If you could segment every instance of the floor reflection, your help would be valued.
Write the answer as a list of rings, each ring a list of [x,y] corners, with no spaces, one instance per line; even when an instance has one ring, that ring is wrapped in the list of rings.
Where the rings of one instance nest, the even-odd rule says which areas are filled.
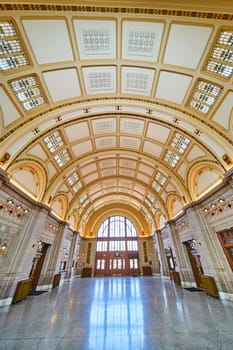
[[[50,291],[39,296],[29,297],[24,301],[6,308],[0,308],[0,350],[124,350],[227,350],[232,349],[233,339],[233,303],[206,296],[204,292],[190,292],[168,280],[164,280],[158,277],[115,277],[111,278],[84,278],[65,283],[62,287]]]
[[[89,348],[95,349],[97,344],[102,349],[112,349],[117,347],[122,348],[121,339],[124,337],[124,349],[131,349],[131,336],[134,335],[140,336],[140,342],[143,342],[144,334],[143,302],[140,287],[139,278],[116,278],[118,277],[110,279],[98,279],[96,282],[93,293],[93,298],[90,310],[89,339]],[[125,343],[127,339],[128,344]]]

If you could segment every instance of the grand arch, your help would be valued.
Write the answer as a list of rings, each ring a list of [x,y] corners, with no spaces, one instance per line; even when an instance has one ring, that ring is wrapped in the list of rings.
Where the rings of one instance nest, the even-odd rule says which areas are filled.
[[[233,64],[232,60],[233,30],[233,8],[229,1],[212,1],[211,5],[205,0],[199,4],[178,0],[176,4],[150,1],[136,3],[115,1],[110,5],[104,0],[100,6],[91,1],[87,7],[86,1],[48,1],[1,1],[0,27],[3,41],[0,70],[0,163],[3,188],[2,198],[4,202],[16,192],[16,198],[22,198],[30,208],[38,207],[39,217],[44,224],[40,238],[32,234],[33,243],[43,239],[53,248],[54,233],[69,230],[86,239],[95,234],[100,219],[104,217],[105,210],[118,212],[119,208],[127,211],[143,233],[150,238],[158,231],[160,253],[173,244],[178,263],[190,269],[186,255],[182,255],[184,242],[191,241],[194,235],[204,239],[201,247],[208,273],[208,266],[214,265],[218,272],[229,268],[227,259],[221,259],[222,247],[216,233],[230,226],[229,219],[215,220],[222,211],[213,212],[224,200],[228,213],[231,207],[231,185],[233,158]],[[72,265],[72,259],[65,252],[70,251],[72,256],[76,254],[76,247],[72,247],[71,233],[66,233],[67,242],[63,243],[61,234],[59,244],[63,246],[48,264],[54,264],[50,271],[56,271],[55,260],[67,259],[66,267]],[[182,279],[192,278],[190,271],[184,271]],[[229,271],[223,276],[218,276],[219,285]],[[207,242],[214,238],[214,245]]]

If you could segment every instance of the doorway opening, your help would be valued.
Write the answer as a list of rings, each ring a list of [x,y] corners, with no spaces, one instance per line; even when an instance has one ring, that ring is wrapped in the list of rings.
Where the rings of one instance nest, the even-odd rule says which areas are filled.
[[[196,241],[193,239],[185,242],[184,243],[185,245],[187,250],[191,265],[193,272],[194,278],[196,282],[197,287],[202,288],[202,283],[201,276],[204,274],[200,258],[196,245]]]
[[[31,269],[29,277],[32,280],[31,285],[31,290],[34,291],[35,291],[37,286],[42,269],[47,251],[49,246],[49,244],[43,242],[39,242],[38,248],[36,254],[36,255],[33,260]]]
[[[121,216],[113,216],[106,219],[101,225],[97,235],[96,255],[95,262],[95,276],[136,276],[140,274],[138,242],[138,236],[134,225],[128,218]]]

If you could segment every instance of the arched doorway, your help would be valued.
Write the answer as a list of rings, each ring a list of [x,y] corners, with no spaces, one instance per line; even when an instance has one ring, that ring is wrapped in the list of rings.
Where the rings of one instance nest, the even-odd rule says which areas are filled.
[[[139,263],[138,240],[137,233],[135,227],[131,221],[125,217],[121,216],[110,216],[102,224],[99,229],[97,236],[95,267],[95,276],[117,276],[121,275],[126,276],[132,276],[139,275]]]

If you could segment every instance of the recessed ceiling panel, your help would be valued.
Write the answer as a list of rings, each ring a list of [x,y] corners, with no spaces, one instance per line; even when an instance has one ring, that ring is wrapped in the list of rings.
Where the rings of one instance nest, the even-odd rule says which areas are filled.
[[[188,152],[187,158],[190,162],[197,158],[201,157],[206,156],[205,152],[203,152],[203,150],[199,147],[196,145],[194,145],[189,153]]]
[[[105,180],[103,184],[103,188],[114,187],[115,187],[116,183],[115,180]]]
[[[155,96],[157,98],[166,100],[180,104],[182,103],[189,87],[192,77],[187,75],[179,74],[171,72],[162,71],[159,76],[159,80]]]
[[[148,166],[144,164],[140,163],[138,169],[139,170],[142,172],[143,172],[148,175],[152,176],[153,172],[154,172],[154,168]]]
[[[153,123],[149,123],[147,133],[147,137],[148,137],[157,141],[164,144],[166,143],[170,133],[170,129],[161,125]]]
[[[49,158],[48,157],[46,153],[40,144],[39,143],[35,145],[27,152],[30,156],[31,155],[35,156],[43,160],[44,161],[45,161]]]
[[[150,181],[150,177],[146,176],[146,175],[139,172],[137,174],[137,179],[143,182],[147,185],[148,185]]]
[[[116,54],[116,22],[108,20],[98,20],[74,20],[74,25],[76,37],[80,58],[81,59],[89,60],[92,59],[115,58]]]
[[[84,141],[86,142],[82,142],[76,145],[75,145],[72,147],[71,148],[75,157],[78,157],[86,153],[92,152],[93,150],[92,146],[91,141]]]
[[[208,27],[188,25],[172,24],[170,31],[166,50],[164,59],[164,63],[178,66],[182,66],[190,68],[195,69],[199,63],[202,56],[204,50],[208,42],[212,29],[213,28]]]
[[[112,147],[116,147],[116,138],[115,136],[113,137],[107,137],[97,138],[95,139],[96,147],[97,149],[104,148]]]
[[[111,132],[116,132],[116,118],[103,118],[101,119],[96,119],[92,121],[92,126],[94,134],[99,134]]]
[[[141,68],[135,67],[122,67],[121,79],[122,83],[122,93],[133,94],[138,94],[143,95],[150,96],[151,92],[152,85],[155,73],[156,72],[152,69]]]
[[[134,177],[134,172],[135,171],[131,170],[125,168],[123,168],[119,170],[119,175],[124,176],[130,177]]]
[[[162,153],[163,147],[160,146],[160,145],[147,141],[145,141],[143,149],[143,151],[152,155],[155,157],[160,157],[161,153]]]
[[[87,184],[98,179],[98,173],[94,173],[92,174],[91,174],[87,176],[86,176],[84,180],[86,184]]]
[[[59,70],[51,71],[43,73],[43,76],[47,85],[50,95],[53,101],[54,102],[70,98],[74,98],[80,96],[81,94],[79,82],[76,69],[65,69],[63,70]]]
[[[57,172],[57,170],[51,161],[46,164],[48,171],[48,176],[50,180]]]
[[[120,131],[124,133],[132,133],[140,135],[142,134],[145,122],[141,120],[137,119],[129,118],[121,118],[120,123]]]
[[[12,122],[16,120],[20,117],[19,113],[12,102],[11,101],[8,96],[2,88],[0,86],[0,104],[3,117],[3,122],[4,126],[6,126]]]
[[[75,141],[77,141],[81,139],[89,136],[89,130],[87,122],[83,122],[75,124],[69,126],[65,128],[64,129],[65,132],[69,142],[71,143]]]
[[[85,86],[87,94],[111,93],[116,93],[116,67],[114,66],[97,66],[95,67],[85,67],[82,69]]]
[[[128,168],[135,169],[136,165],[136,162],[134,161],[132,161],[128,159],[120,159],[119,162],[119,166],[122,167]]]
[[[84,176],[92,172],[97,171],[97,168],[96,163],[90,163],[90,164],[85,166],[85,167],[80,168],[80,172],[82,176]]]
[[[187,166],[184,162],[182,162],[177,171],[180,176],[184,179],[185,179],[185,177]]]
[[[135,191],[142,194],[143,195],[145,195],[145,188],[139,185],[135,185],[134,188]]]
[[[141,141],[140,139],[131,137],[122,137],[124,136],[120,137],[120,147],[127,148],[139,149]]]
[[[124,188],[131,188],[132,187],[132,183],[128,181],[122,180],[120,180],[119,183],[119,187]]]
[[[218,109],[214,115],[213,120],[220,124],[222,126],[226,129],[229,129],[230,125],[231,115],[232,117],[233,103],[233,93],[231,90],[224,99],[222,105]]]
[[[97,185],[95,186],[91,186],[89,190],[90,191],[88,191],[90,196],[94,195],[94,194],[99,192],[100,190],[101,192],[101,186]]]
[[[66,21],[62,19],[38,19],[32,20],[26,19],[22,22],[35,55],[36,59],[39,64],[44,64],[48,63],[57,62],[69,61],[73,60],[73,55],[67,28]]]
[[[105,169],[101,171],[101,177],[114,176],[116,175],[116,169],[112,168],[107,168],[109,169]]]
[[[107,160],[103,160],[99,161],[99,167],[102,169],[103,168],[116,167],[116,160],[114,159],[105,159]]]
[[[161,40],[163,29],[163,23],[149,22],[143,22],[123,21],[122,36],[123,47],[122,48],[122,53],[123,59],[139,60],[150,61],[157,61]]]

